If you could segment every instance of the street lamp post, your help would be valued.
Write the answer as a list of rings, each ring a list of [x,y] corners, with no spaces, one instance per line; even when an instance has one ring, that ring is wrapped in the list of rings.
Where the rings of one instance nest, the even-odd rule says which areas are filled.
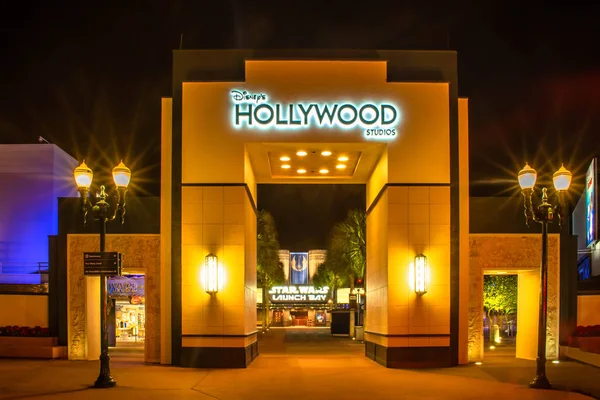
[[[554,173],[553,180],[558,200],[556,204],[552,205],[548,198],[547,188],[542,188],[542,195],[538,205],[533,202],[535,183],[537,179],[537,172],[527,164],[518,174],[518,179],[524,199],[525,216],[527,227],[532,220],[542,225],[542,247],[540,277],[540,304],[538,334],[538,353],[536,361],[536,376],[528,385],[533,388],[550,389],[551,385],[546,375],[546,345],[547,311],[548,243],[548,224],[557,220],[560,227],[563,217],[564,195],[570,186],[572,175],[564,166]]]
[[[92,170],[84,162],[74,170],[75,180],[80,194],[85,224],[87,219],[87,213],[91,210],[94,219],[100,222],[100,252],[105,252],[106,234],[106,222],[114,220],[119,215],[123,224],[126,208],[125,197],[131,176],[131,171],[121,161],[112,171],[116,190],[110,195],[106,193],[104,184],[100,187],[100,191],[95,198],[89,196],[93,175]],[[106,275],[100,275],[101,339],[100,373],[93,387],[98,388],[107,388],[116,386],[116,382],[110,373],[110,357],[108,353],[107,305]]]

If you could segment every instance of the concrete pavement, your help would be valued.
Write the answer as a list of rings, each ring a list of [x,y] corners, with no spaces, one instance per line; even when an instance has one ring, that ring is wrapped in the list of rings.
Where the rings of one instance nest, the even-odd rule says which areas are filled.
[[[0,399],[104,399],[108,396],[132,399],[213,399],[228,400],[257,399],[327,399],[539,399],[549,400],[568,399],[576,400],[590,398],[580,394],[557,391],[532,390],[523,385],[500,382],[484,369],[472,366],[440,370],[388,370],[363,356],[363,345],[346,339],[332,338],[325,331],[302,329],[290,330],[273,329],[259,341],[261,354],[247,369],[223,370],[201,370],[172,367],[144,365],[129,353],[116,354],[111,363],[113,375],[117,381],[118,387],[102,390],[88,388],[98,375],[98,362],[0,360]]]

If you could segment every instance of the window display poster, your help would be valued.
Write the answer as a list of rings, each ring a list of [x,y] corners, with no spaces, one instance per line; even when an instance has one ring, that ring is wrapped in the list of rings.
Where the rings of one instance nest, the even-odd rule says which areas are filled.
[[[316,315],[316,320],[317,324],[322,324],[326,322],[326,314],[323,312],[317,312]]]
[[[597,239],[596,225],[597,225],[596,219],[597,201],[596,197],[597,195],[596,187],[597,173],[596,159],[594,157],[586,173],[585,201],[586,211],[586,245],[589,246],[595,243]]]

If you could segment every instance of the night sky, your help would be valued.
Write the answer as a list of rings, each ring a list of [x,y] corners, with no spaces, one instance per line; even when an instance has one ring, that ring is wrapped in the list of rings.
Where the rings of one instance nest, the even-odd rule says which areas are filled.
[[[400,2],[305,1],[301,2],[208,1],[130,1],[93,2],[11,2],[3,5],[0,14],[0,40],[1,50],[0,143],[35,143],[40,135],[81,160],[84,156],[99,176],[123,158],[134,172],[134,195],[157,195],[159,186],[160,128],[160,96],[171,96],[171,51],[179,47],[183,32],[183,48],[356,48],[385,49],[450,49],[459,51],[459,94],[470,98],[471,195],[510,194],[515,185],[515,175],[526,159],[542,173],[552,173],[563,161],[574,172],[580,189],[584,171],[591,157],[600,153],[600,57],[597,26],[600,15],[600,4],[591,1],[569,2],[570,6],[554,6],[549,2],[463,1],[459,7],[419,1],[408,7]],[[352,198],[346,207],[353,208],[363,195],[351,187],[346,193],[332,186],[322,199],[285,186],[270,187],[273,198],[305,198],[297,207],[321,212],[308,223],[297,225],[306,211],[278,221],[283,243],[306,241],[314,230],[327,232],[342,213],[334,206],[329,214],[320,204],[333,204],[333,199]],[[281,215],[287,203],[260,199],[259,205]],[[300,230],[292,236],[285,235],[292,230]]]

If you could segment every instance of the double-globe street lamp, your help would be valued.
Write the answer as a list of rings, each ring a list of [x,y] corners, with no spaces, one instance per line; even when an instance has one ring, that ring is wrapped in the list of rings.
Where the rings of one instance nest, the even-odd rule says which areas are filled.
[[[105,252],[106,228],[106,222],[114,220],[119,215],[122,223],[124,222],[125,210],[125,197],[131,177],[131,171],[121,161],[112,171],[113,178],[116,188],[111,194],[107,194],[104,185],[100,186],[100,191],[95,197],[89,195],[93,177],[93,171],[85,164],[85,159],[74,171],[74,176],[80,195],[83,212],[84,224],[86,223],[87,213],[91,210],[94,220],[100,221],[100,252]],[[116,382],[110,374],[110,358],[108,352],[107,305],[106,275],[100,275],[101,339],[100,373],[93,387],[100,388],[107,388],[115,386]]]
[[[542,225],[542,248],[540,278],[540,304],[538,334],[538,353],[536,361],[536,376],[529,386],[533,388],[551,389],[551,385],[547,378],[545,369],[546,359],[547,300],[548,254],[548,224],[557,220],[560,228],[563,217],[563,208],[565,201],[565,194],[571,184],[572,174],[563,166],[553,174],[553,181],[556,192],[557,201],[554,205],[549,200],[547,188],[542,188],[541,199],[534,204],[534,189],[537,178],[537,172],[526,163],[525,167],[518,173],[518,179],[524,198],[525,218],[528,227],[531,220]]]

